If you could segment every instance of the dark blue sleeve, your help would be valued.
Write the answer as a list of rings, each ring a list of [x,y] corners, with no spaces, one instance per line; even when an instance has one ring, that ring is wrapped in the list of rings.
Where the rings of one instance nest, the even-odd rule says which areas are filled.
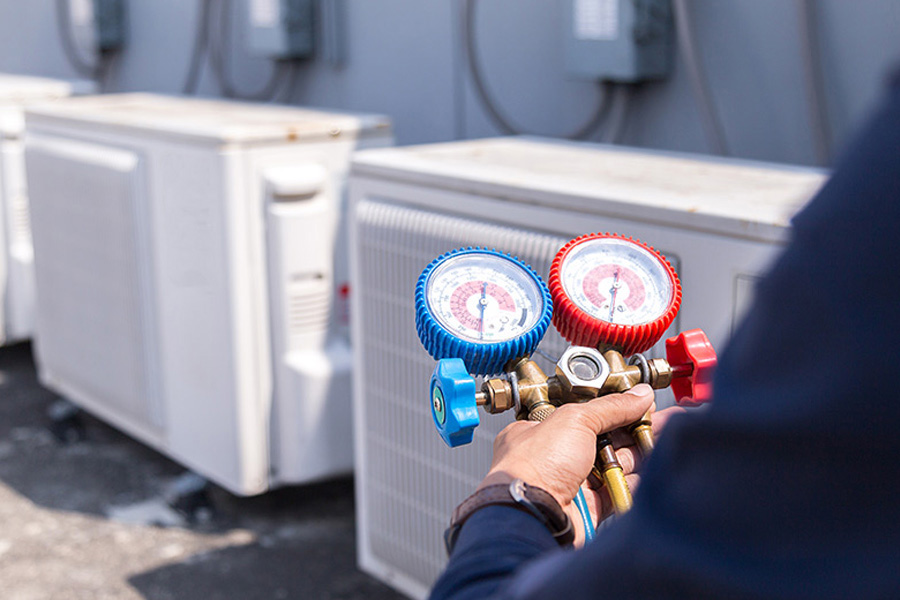
[[[449,598],[487,598],[492,596],[503,582],[511,577],[521,565],[559,547],[547,528],[532,515],[508,506],[490,506],[475,512],[466,522],[461,530],[447,569],[432,591],[431,600]]]
[[[673,419],[647,467],[634,509],[584,550],[537,559],[545,545],[534,539],[531,552],[507,539],[530,518],[522,513],[502,524],[486,514],[462,528],[468,544],[453,556],[441,584],[441,598],[515,598],[565,600],[584,598],[780,598],[821,600],[835,598],[900,598],[900,397],[897,374],[900,366],[900,86],[894,85],[885,104],[840,161],[832,178],[811,204],[795,218],[792,242],[760,285],[754,306],[721,358],[715,382],[715,403],[706,413]],[[464,572],[476,564],[483,574],[475,588]]]

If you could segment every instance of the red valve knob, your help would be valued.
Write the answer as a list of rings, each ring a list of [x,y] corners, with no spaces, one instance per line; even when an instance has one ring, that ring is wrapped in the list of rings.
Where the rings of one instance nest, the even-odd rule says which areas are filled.
[[[712,400],[712,378],[717,362],[716,353],[705,333],[699,329],[693,329],[666,340],[666,349],[667,359],[673,371],[673,379],[671,384],[678,406],[698,406]]]

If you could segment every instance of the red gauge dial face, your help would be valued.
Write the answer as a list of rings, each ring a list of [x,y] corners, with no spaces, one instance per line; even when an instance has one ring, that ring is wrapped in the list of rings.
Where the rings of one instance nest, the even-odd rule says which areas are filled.
[[[591,234],[572,241],[561,249],[553,263],[550,276],[550,290],[554,300],[553,324],[570,343],[588,346],[608,345],[617,348],[628,354],[644,351],[655,343],[674,319],[680,306],[681,288],[674,270],[660,254],[642,243],[613,234]]]
[[[662,316],[669,308],[673,302],[674,282],[669,275],[667,266],[659,256],[638,245],[626,240],[610,238],[601,238],[587,241],[571,250],[562,265],[560,277],[566,294],[582,311],[599,320],[626,325],[636,325],[649,323]]]
[[[592,269],[585,275],[582,287],[584,297],[593,309],[599,309],[600,314],[605,314],[608,308],[608,316],[605,320],[612,322],[626,314],[632,315],[638,312],[645,304],[647,297],[646,288],[638,275],[630,269],[624,266],[616,264],[599,265]]]

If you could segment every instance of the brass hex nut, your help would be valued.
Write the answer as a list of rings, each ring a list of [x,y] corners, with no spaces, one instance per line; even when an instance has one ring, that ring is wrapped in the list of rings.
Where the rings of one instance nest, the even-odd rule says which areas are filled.
[[[488,412],[494,414],[506,411],[514,406],[514,401],[510,384],[506,381],[501,379],[488,379],[483,384],[482,389],[486,394],[489,401],[487,405]]]
[[[601,353],[596,349],[590,347],[572,346],[561,356],[556,366],[556,375],[563,393],[564,398],[587,399],[597,397],[610,374],[610,366]]]
[[[656,389],[662,389],[667,387],[671,384],[673,377],[673,371],[667,360],[663,359],[650,359],[649,364],[652,386]]]

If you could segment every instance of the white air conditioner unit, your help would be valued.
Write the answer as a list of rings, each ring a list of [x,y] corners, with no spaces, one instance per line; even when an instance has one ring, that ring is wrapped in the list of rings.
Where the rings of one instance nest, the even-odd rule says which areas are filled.
[[[136,94],[70,100],[27,111],[26,158],[31,195],[37,290],[36,355],[40,378],[46,386],[236,494],[247,495],[352,470],[351,384],[344,213],[345,178],[353,150],[391,144],[389,123],[385,118],[269,106]]]
[[[31,338],[33,326],[34,280],[32,247],[24,159],[23,135],[24,127],[24,109],[27,105],[71,96],[73,87],[69,82],[42,78],[0,74],[0,345]]]
[[[786,240],[790,216],[822,185],[822,172],[764,164],[523,138],[505,138],[363,152],[355,156],[350,179],[354,349],[357,367],[354,395],[359,564],[364,570],[414,598],[423,598],[446,562],[442,535],[454,507],[472,492],[489,467],[493,436],[512,419],[483,415],[472,445],[455,449],[446,447],[434,428],[427,390],[434,363],[416,337],[413,295],[416,280],[425,266],[441,253],[463,246],[481,246],[509,252],[531,264],[546,280],[553,255],[569,239],[588,232],[612,231],[642,239],[667,255],[679,271],[684,287],[683,307],[672,331],[702,327],[720,350],[752,294],[754,283]],[[566,344],[554,331],[547,335],[541,347],[549,356],[559,356]],[[548,373],[553,363],[536,357]]]

